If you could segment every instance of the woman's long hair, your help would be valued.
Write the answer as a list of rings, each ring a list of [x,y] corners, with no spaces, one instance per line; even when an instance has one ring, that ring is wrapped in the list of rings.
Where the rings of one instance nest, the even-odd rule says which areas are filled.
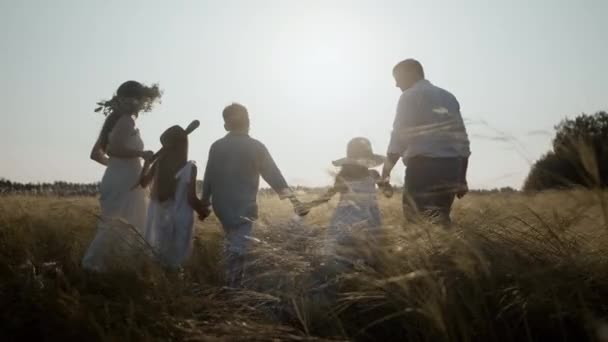
[[[122,115],[129,114],[136,114],[140,112],[148,112],[152,110],[154,104],[160,101],[162,94],[157,84],[150,86],[146,86],[136,81],[127,81],[119,86],[115,95],[109,100],[101,101],[97,103],[98,106],[94,112],[102,112],[106,117],[100,133],[99,140],[101,148],[105,151],[109,142],[109,134],[116,124]]]
[[[188,155],[188,141],[186,132],[180,126],[173,126],[164,132],[161,136],[161,141],[163,148],[161,154],[155,163],[155,169],[153,190],[152,194],[159,202],[163,202],[174,197],[175,195],[177,183],[176,175],[180,170],[186,164]]]

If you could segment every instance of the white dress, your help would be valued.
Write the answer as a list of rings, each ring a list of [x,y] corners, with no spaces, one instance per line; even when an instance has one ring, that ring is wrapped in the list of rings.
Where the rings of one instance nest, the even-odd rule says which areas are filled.
[[[83,257],[82,264],[84,268],[98,271],[102,271],[115,262],[123,263],[135,254],[145,252],[146,246],[143,236],[147,207],[147,200],[146,191],[140,187],[132,189],[137,182],[142,168],[140,158],[110,158],[100,185],[100,207],[101,211],[96,234]],[[134,126],[133,119],[125,116],[119,119],[114,128],[109,134],[109,145],[120,142],[130,149],[142,151],[144,147],[139,132]]]
[[[354,236],[361,233],[367,234],[367,238],[372,240],[379,234],[381,227],[381,217],[377,197],[376,182],[373,177],[369,176],[358,180],[343,180],[348,190],[340,195],[340,199],[332,217],[330,225],[322,252],[327,255],[334,255],[337,251],[338,246],[349,247],[354,243]]]
[[[174,268],[180,267],[184,261],[188,258],[191,252],[194,221],[193,209],[188,202],[188,192],[191,180],[192,170],[195,165],[194,161],[189,161],[175,176],[177,180],[176,189],[174,198],[165,201],[161,203],[156,199],[152,199],[150,203],[146,225],[145,236],[147,241],[151,245],[160,261],[167,266]]]

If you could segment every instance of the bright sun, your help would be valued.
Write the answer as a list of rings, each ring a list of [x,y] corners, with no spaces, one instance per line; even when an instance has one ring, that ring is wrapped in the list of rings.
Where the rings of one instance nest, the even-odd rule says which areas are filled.
[[[365,66],[370,53],[368,40],[369,34],[362,29],[355,18],[343,14],[337,15],[333,13],[304,13],[295,19],[285,23],[285,28],[279,35],[274,45],[272,61],[276,72],[281,73],[280,77],[288,83],[297,82],[297,88],[312,91],[312,95],[320,97],[329,96],[328,91],[333,96],[341,96],[348,91],[348,86],[356,75],[355,70]]]

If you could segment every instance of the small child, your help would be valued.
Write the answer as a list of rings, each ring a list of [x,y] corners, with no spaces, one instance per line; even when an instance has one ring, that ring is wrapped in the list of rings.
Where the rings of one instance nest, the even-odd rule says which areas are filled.
[[[145,230],[145,238],[154,249],[161,262],[171,268],[178,269],[191,253],[192,238],[194,221],[193,216],[193,209],[201,216],[201,202],[196,195],[196,186],[197,168],[194,162],[187,160],[188,150],[188,141],[187,132],[178,125],[169,128],[161,136],[162,151],[157,159],[151,163],[145,162],[141,184],[144,188],[152,181],[151,196]]]
[[[390,195],[389,185],[381,181],[379,173],[371,168],[383,165],[384,157],[373,153],[370,141],[366,138],[358,137],[349,141],[347,148],[347,157],[333,161],[333,165],[341,168],[336,177],[334,186],[318,199],[303,205],[307,207],[313,207],[329,201],[336,193],[340,193],[340,200],[333,214],[328,232],[328,237],[323,251],[325,255],[335,255],[339,247],[352,247],[355,241],[354,236],[359,233],[368,233],[370,238],[375,238],[379,234],[381,225],[381,217],[376,194],[376,185],[382,188],[386,196]]]

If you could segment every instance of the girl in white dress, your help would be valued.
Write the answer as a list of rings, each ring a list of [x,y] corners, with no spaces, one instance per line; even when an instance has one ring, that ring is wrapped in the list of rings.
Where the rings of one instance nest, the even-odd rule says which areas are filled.
[[[151,110],[153,103],[161,97],[158,86],[147,87],[135,81],[127,81],[119,87],[115,96],[110,100],[98,103],[100,107],[95,111],[102,111],[107,116],[99,136],[91,152],[91,158],[106,167],[100,186],[100,204],[101,212],[97,231],[82,260],[83,268],[102,272],[114,261],[124,260],[124,257],[134,251],[133,247],[140,243],[137,239],[137,235],[143,235],[147,205],[145,191],[140,188],[132,188],[137,181],[142,168],[140,159],[150,158],[154,153],[145,150],[138,130],[135,126],[135,120],[140,112]]]
[[[383,186],[378,171],[371,169],[382,165],[385,157],[373,154],[371,144],[368,139],[359,137],[351,140],[347,147],[347,157],[334,161],[333,165],[341,168],[337,175],[334,186],[325,194],[318,199],[306,204],[311,207],[319,205],[328,201],[336,194],[340,193],[340,200],[333,214],[323,249],[321,254],[333,256],[346,249],[354,247],[356,234],[367,234],[367,238],[372,240],[379,235],[381,227],[381,217],[377,199],[377,186]]]
[[[191,252],[194,222],[193,211],[199,212],[199,216],[203,218],[202,203],[196,196],[196,186],[197,168],[194,162],[187,160],[188,150],[188,143],[187,132],[179,126],[173,126],[165,131],[161,136],[162,150],[158,158],[152,164],[146,163],[144,167],[144,175],[141,180],[141,184],[144,188],[152,181],[151,199],[146,223],[145,238],[154,250],[161,263],[168,267],[175,269],[180,267],[189,256]]]

